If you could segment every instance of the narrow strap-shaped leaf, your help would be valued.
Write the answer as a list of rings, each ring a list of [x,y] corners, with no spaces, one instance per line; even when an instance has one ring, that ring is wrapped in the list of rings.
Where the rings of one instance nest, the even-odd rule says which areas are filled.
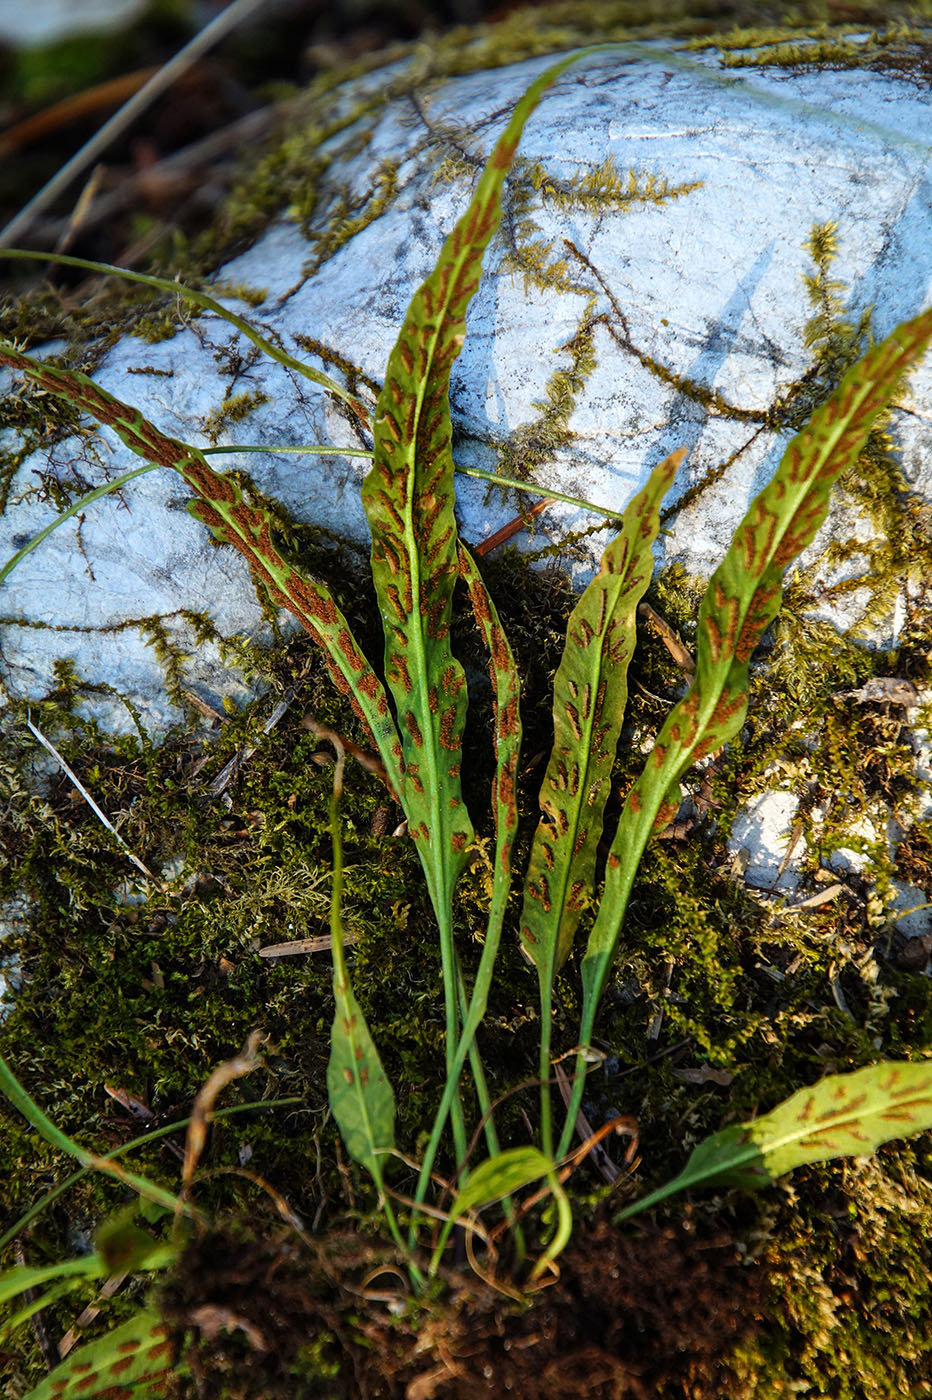
[[[654,469],[648,482],[624,511],[621,529],[603,553],[599,570],[587,587],[568,620],[566,644],[553,687],[554,744],[539,795],[542,816],[533,840],[519,933],[526,950],[548,983],[568,956],[584,902],[591,893],[612,768],[627,701],[627,670],[635,646],[637,606],[648,586],[653,569],[652,547],[659,531],[659,506],[687,452],[680,448]]]
[[[479,1210],[485,1206],[509,1196],[526,1185],[544,1178],[550,1178],[556,1185],[555,1164],[536,1147],[525,1145],[500,1152],[482,1162],[471,1175],[467,1183],[456,1195],[432,1256],[430,1272],[435,1273],[447,1241],[455,1224],[466,1212]]]
[[[722,746],[741,728],[747,710],[750,655],[780,607],[783,571],[811,542],[827,515],[831,489],[841,474],[855,463],[876,419],[932,342],[931,308],[897,328],[849,369],[836,390],[788,445],[774,477],[753,501],[723,560],[711,578],[698,613],[696,676],[688,694],[670,713],[640,776],[628,795],[607,860],[603,894],[582,964],[583,1006],[578,1043],[585,1046],[591,1038],[597,1008],[610,971],[636,871],[652,829],[674,814],[679,782],[693,762]],[[581,1057],[558,1153],[566,1152],[582,1096],[585,1070]]]
[[[379,1191],[381,1206],[393,1237],[408,1261],[414,1281],[421,1282],[421,1275],[408,1254],[392,1208],[383,1188],[383,1158],[394,1149],[395,1099],[365,1019],[352,990],[345,955],[345,935],[342,921],[343,849],[339,812],[345,757],[342,741],[332,731],[320,728],[317,733],[332,744],[337,754],[330,807],[330,824],[333,849],[333,871],[330,922],[335,1007],[327,1080],[329,1104],[349,1154],[369,1171]]]
[[[155,1398],[157,1393],[151,1386],[173,1368],[173,1348],[168,1330],[158,1312],[145,1308],[124,1323],[98,1339],[80,1346],[25,1396],[22,1400],[90,1400],[96,1396],[106,1396],[110,1400],[140,1400],[145,1396]]]
[[[518,822],[516,799],[516,787],[522,735],[520,711],[520,682],[512,650],[494,604],[474,560],[467,550],[459,546],[459,569],[469,594],[475,620],[489,655],[489,672],[494,694],[493,740],[496,760],[492,799],[496,838],[494,877],[489,927],[500,926],[510,886],[512,845]]]
[[[331,1052],[327,1074],[329,1102],[342,1138],[351,1157],[367,1168],[378,1184],[382,1178],[381,1156],[394,1148],[394,1098],[365,1019],[349,983],[344,960],[334,957],[334,993],[336,1006],[331,1038]]]
[[[669,819],[671,800],[685,771],[701,757],[721,747],[741,728],[747,709],[749,658],[780,606],[784,569],[809,545],[826,517],[831,488],[842,473],[857,460],[877,415],[886,408],[902,380],[932,342],[932,309],[901,325],[847,372],[838,388],[789,443],[774,478],[753,501],[724,558],[710,580],[698,614],[696,678],[688,694],[669,714],[641,775],[630,791],[608,859],[604,893],[582,966],[585,995],[593,1013],[609,971],[636,867],[654,824]]]
[[[468,207],[445,242],[434,269],[411,300],[399,338],[390,356],[374,422],[374,461],[363,487],[363,502],[372,532],[372,570],[386,635],[385,674],[397,707],[405,764],[404,804],[412,837],[419,846],[435,909],[442,922],[473,831],[460,793],[461,743],[466,704],[465,677],[448,644],[453,592],[458,571],[449,390],[450,370],[465,338],[467,308],[479,282],[484,252],[501,219],[501,190],[525,123],[547,87],[580,54],[575,54],[543,72],[519,100],[478,181]]]
[[[162,433],[136,410],[103,390],[87,375],[40,362],[0,341],[0,362],[22,371],[33,385],[66,400],[113,430],[131,450],[148,461],[178,472],[197,496],[190,509],[224,543],[233,545],[246,559],[255,577],[262,582],[275,602],[291,611],[322,649],[335,684],[349,699],[356,713],[369,728],[378,747],[393,791],[401,793],[400,745],[382,685],[355,642],[345,618],[324,583],[302,573],[282,557],[272,541],[272,519],[266,511],[246,501],[237,483],[213,471],[200,450]]]
[[[492,801],[496,837],[492,894],[481,958],[468,1004],[463,1012],[461,1033],[448,1070],[447,1079],[420,1170],[415,1200],[424,1200],[439,1142],[465,1061],[485,1013],[511,885],[512,847],[518,823],[516,795],[517,775],[522,733],[519,707],[520,683],[511,648],[492,600],[471,554],[459,545],[459,568],[471,601],[476,622],[489,654],[489,669],[495,697],[493,735],[497,767],[493,781]]]
[[[623,1210],[615,1220],[627,1218],[679,1191],[697,1186],[726,1185],[756,1190],[801,1165],[872,1152],[882,1143],[932,1127],[932,1063],[883,1062],[852,1073],[828,1076],[813,1086],[800,1090],[763,1117],[728,1127],[696,1146],[680,1176]]]
[[[414,295],[389,361],[373,424],[373,465],[364,482],[362,496],[372,535],[371,567],[385,635],[385,676],[395,702],[403,753],[404,783],[401,795],[410,833],[418,850],[438,925],[444,983],[447,1084],[450,1088],[462,1020],[456,992],[457,972],[453,936],[452,895],[474,833],[461,793],[462,738],[467,703],[465,676],[449,645],[452,603],[458,568],[449,389],[451,367],[465,339],[467,308],[479,284],[484,252],[500,221],[502,187],[526,121],[549,84],[587,51],[578,51],[547,70],[524,92],[483,170],[467,208],[443,246],[434,270]],[[463,1161],[466,1143],[462,1111],[454,1086],[451,1113],[456,1154]]]

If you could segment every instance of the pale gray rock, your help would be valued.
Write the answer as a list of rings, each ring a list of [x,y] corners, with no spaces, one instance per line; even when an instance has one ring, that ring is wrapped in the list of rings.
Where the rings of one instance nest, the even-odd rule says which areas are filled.
[[[10,46],[27,48],[53,44],[78,34],[107,31],[125,27],[140,17],[145,7],[145,0],[33,0],[27,5],[18,4],[11,0],[6,0],[0,6],[0,39]]]
[[[591,265],[567,257],[567,278],[592,292],[529,288],[508,260],[522,240],[513,195],[475,302],[451,388],[458,464],[494,470],[500,447],[537,420],[550,376],[571,364],[568,348],[589,300],[608,321],[593,331],[596,360],[569,421],[573,437],[538,466],[537,482],[619,511],[662,457],[681,444],[690,448],[673,496],[728,462],[720,479],[671,521],[657,556],[706,574],[715,566],[748,503],[778,464],[785,440],[753,422],[708,410],[677,385],[686,379],[747,412],[762,414],[811,363],[802,332],[811,313],[802,280],[812,265],[804,245],[814,224],[838,221],[839,256],[832,273],[848,284],[854,314],[873,304],[878,337],[929,303],[932,274],[929,163],[932,93],[906,78],[873,71],[719,71],[715,55],[690,56],[660,46],[590,59],[561,77],[529,121],[520,150],[519,180],[538,163],[554,181],[570,181],[612,159],[620,173],[694,186],[675,200],[637,203],[625,210],[560,208],[536,195],[527,210],[556,258],[570,239]],[[263,619],[243,562],[231,549],[216,549],[186,510],[181,479],[162,471],[141,477],[55,533],[19,567],[0,593],[1,681],[11,695],[39,696],[49,688],[54,660],[67,656],[84,678],[114,692],[82,703],[106,724],[125,730],[132,722],[119,696],[128,698],[154,733],[176,716],[151,644],[154,617],[186,658],[187,685],[212,703],[249,694],[216,646],[196,646],[186,612],[207,613],[222,637],[262,635]],[[287,218],[221,272],[220,286],[264,289],[261,308],[230,302],[298,355],[300,334],[335,348],[377,383],[416,285],[428,274],[515,99],[550,60],[455,80],[384,109],[362,151],[340,155],[355,129],[334,141],[315,228],[328,226],[328,190],[368,195],[390,157],[397,165],[397,193],[384,210],[315,269],[315,248]],[[226,394],[266,396],[220,443],[366,445],[324,392],[260,357],[225,321],[203,314],[162,344],[127,337],[113,347],[96,373],[102,387],[136,405],[163,430],[202,445]],[[227,458],[301,518],[356,541],[365,542],[360,460],[253,455]],[[89,443],[71,439],[22,463],[0,526],[1,561],[55,513],[35,492],[41,472],[97,483],[138,463],[108,430]],[[893,419],[907,476],[920,496],[932,494],[932,368],[927,362],[914,377],[910,406]],[[461,475],[457,492],[463,536],[477,543],[516,514],[516,503]],[[557,503],[539,519],[528,549],[559,541],[596,517]],[[574,544],[565,562],[582,583],[608,538],[603,533]],[[843,501],[809,557],[837,531],[862,530]],[[461,154],[458,178],[437,178],[449,153]],[[657,361],[671,373],[662,379],[644,362]]]

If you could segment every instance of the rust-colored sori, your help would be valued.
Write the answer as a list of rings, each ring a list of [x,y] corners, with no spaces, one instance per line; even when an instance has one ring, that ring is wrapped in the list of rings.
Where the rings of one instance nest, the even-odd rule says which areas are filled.
[[[541,818],[532,848],[521,921],[521,938],[542,975],[549,981],[568,956],[584,904],[583,895],[591,892],[610,776],[627,700],[627,668],[634,651],[637,607],[650,581],[653,563],[652,546],[659,530],[659,506],[686,454],[680,448],[656,467],[646,487],[633,499],[624,514],[621,531],[604,552],[598,572],[576,606],[568,622],[566,647],[554,682],[554,746],[540,791]]]
[[[131,450],[147,461],[179,472],[194,494],[191,510],[221,542],[232,545],[244,556],[256,580],[264,586],[274,602],[290,611],[321,647],[335,684],[349,699],[358,717],[365,723],[382,753],[389,783],[394,792],[400,792],[400,748],[382,684],[358,648],[345,619],[325,584],[301,573],[282,558],[273,541],[271,516],[246,501],[237,483],[215,472],[198,450],[159,431],[136,410],[105,391],[85,374],[42,363],[11,347],[0,345],[0,362],[20,371],[39,389],[61,396],[113,429]]]

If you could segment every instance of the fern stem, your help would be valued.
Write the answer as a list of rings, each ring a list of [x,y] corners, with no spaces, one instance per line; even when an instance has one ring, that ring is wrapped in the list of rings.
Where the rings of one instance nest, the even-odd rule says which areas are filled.
[[[500,941],[508,890],[506,885],[495,888],[489,914],[485,940],[471,996],[468,1000],[457,959],[457,983],[463,1026],[448,1066],[447,1077],[442,1098],[437,1110],[418,1179],[415,1199],[419,1204],[425,1197],[433,1165],[447,1119],[456,1100],[456,1090],[468,1054],[482,1114],[489,1114],[490,1104],[482,1064],[474,1043],[476,1032],[485,1014]],[[492,1154],[499,1150],[494,1124],[490,1115],[486,1120],[486,1138]],[[465,1143],[462,1149],[457,1146],[457,1160],[462,1161],[465,1154]]]
[[[339,813],[344,757],[342,749],[338,749],[333,787],[330,799],[329,810],[333,865],[330,913],[331,951],[335,978],[345,985],[349,985],[349,976],[345,958],[345,937],[342,918],[343,878],[344,871],[342,830]],[[401,1232],[385,1186],[381,1164],[377,1156],[373,1155],[370,1164],[370,1170],[379,1193],[379,1203],[393,1239],[406,1263],[413,1283],[421,1288],[425,1281],[413,1260]]]
[[[556,1160],[562,1159],[569,1150],[585,1088],[587,1069],[586,1050],[591,1042],[596,1014],[611,964],[611,959],[593,982],[584,976],[584,998],[578,1038],[579,1051],[576,1056],[570,1099],[562,1133],[556,1153]],[[613,924],[616,930],[621,929],[637,870],[652,829],[654,813],[638,813],[630,820],[627,804],[619,821],[619,835],[626,823],[632,826],[627,843],[628,857],[624,868],[613,885],[609,900],[603,890],[598,920],[602,920],[604,911],[611,909],[611,915],[603,920]],[[546,1068],[541,1071],[549,1079],[549,1056]],[[549,1085],[545,1085],[543,1092],[549,1095]],[[658,797],[656,808],[661,805]]]
[[[543,1154],[553,1159],[553,1132],[550,1077],[551,1073],[550,1056],[552,1021],[552,984],[542,976],[540,984],[540,1003],[541,1007],[539,1069],[540,1085],[540,1129],[541,1145]]]

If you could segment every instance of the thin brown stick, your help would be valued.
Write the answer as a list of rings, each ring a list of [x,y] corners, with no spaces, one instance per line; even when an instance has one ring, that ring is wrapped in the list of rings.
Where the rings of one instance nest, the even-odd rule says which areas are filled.
[[[512,520],[474,547],[474,551],[477,555],[485,556],[527,528],[531,518],[539,514],[553,502],[549,497],[543,497],[519,516]]]
[[[686,675],[691,676],[695,673],[696,665],[694,657],[690,651],[682,642],[674,628],[646,602],[641,602],[637,609],[638,615],[648,621],[654,628],[676,664]]]
[[[32,1315],[31,1322],[36,1339],[48,1369],[53,1370],[61,1361],[61,1354],[57,1345],[49,1332],[44,1309],[40,1309]],[[27,1263],[24,1245],[21,1240],[17,1239],[14,1246],[14,1256],[19,1267],[25,1267]],[[39,1296],[37,1288],[29,1288],[23,1291],[23,1301],[28,1304],[33,1303]]]
[[[0,159],[102,108],[124,102],[136,92],[160,70],[157,65],[122,75],[87,88],[37,112],[0,133]]]
[[[239,118],[220,129],[163,158],[146,169],[121,178],[118,188],[97,196],[82,219],[82,229],[89,230],[109,223],[139,200],[155,184],[188,188],[195,183],[198,169],[206,167],[227,153],[235,153],[256,143],[285,117],[294,104],[290,102],[277,102]],[[37,245],[53,245],[67,230],[70,221],[67,216],[37,220],[30,240]]]
[[[592,1158],[600,1173],[607,1182],[612,1185],[620,1178],[621,1172],[602,1145],[598,1142],[593,1145]],[[561,1064],[554,1062],[554,1069],[558,1087],[565,1107],[569,1107],[571,1096],[571,1090],[569,1078]],[[576,1133],[584,1141],[593,1137],[593,1128],[581,1108],[576,1118]]]
[[[175,56],[159,69],[37,193],[0,233],[0,247],[9,247],[30,227],[37,213],[48,207],[79,174],[95,163],[104,149],[128,128],[136,118],[207,50],[264,4],[266,0],[233,0],[230,4],[186,44]]]
[[[246,745],[236,751],[208,786],[208,792],[211,797],[220,796],[242,767],[257,751],[257,745]],[[295,689],[290,689],[282,700],[278,702],[262,728],[263,735],[268,735],[278,724],[284,716],[295,697]]]
[[[206,1141],[207,1127],[211,1119],[214,1103],[221,1092],[229,1083],[252,1072],[257,1067],[259,1049],[266,1038],[263,1032],[255,1029],[249,1036],[241,1054],[226,1061],[213,1070],[199,1091],[194,1102],[187,1131],[182,1179],[185,1192],[189,1187]]]
[[[110,1276],[105,1282],[98,1293],[95,1302],[85,1308],[68,1331],[63,1335],[58,1344],[58,1353],[62,1359],[70,1352],[81,1338],[83,1330],[95,1320],[101,1311],[99,1304],[111,1298],[119,1289],[127,1276],[127,1271],[121,1271]]]
[[[329,933],[318,937],[296,940],[263,947],[258,950],[258,956],[265,958],[291,956],[330,951],[332,946],[332,938]],[[350,945],[358,942],[358,935],[351,933],[344,933],[343,941],[344,945]]]
[[[68,220],[68,226],[56,243],[54,251],[62,254],[67,253],[81,229],[103,181],[106,167],[98,163],[83,188]]]

